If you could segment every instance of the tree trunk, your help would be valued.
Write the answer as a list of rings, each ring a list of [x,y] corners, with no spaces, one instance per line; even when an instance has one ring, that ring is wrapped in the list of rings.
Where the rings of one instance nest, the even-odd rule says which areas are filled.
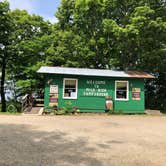
[[[1,101],[2,107],[1,105],[2,112],[6,112],[6,106],[5,91],[4,87],[5,81],[5,70],[6,66],[4,58],[3,60],[1,70],[2,71],[1,80],[1,86],[0,84],[1,88]]]

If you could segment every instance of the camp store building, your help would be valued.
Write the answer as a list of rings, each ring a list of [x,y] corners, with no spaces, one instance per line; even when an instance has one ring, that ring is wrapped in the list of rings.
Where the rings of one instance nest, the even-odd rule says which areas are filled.
[[[105,70],[91,69],[76,68],[54,67],[50,67],[42,66],[38,71],[38,73],[44,73],[45,77],[44,107],[56,105],[59,108],[65,107],[67,102],[73,103],[71,104],[76,107],[82,112],[105,112],[107,108],[107,100],[112,100],[113,103],[112,108],[115,111],[121,111],[124,113],[144,113],[145,108],[144,87],[144,80],[146,79],[153,78],[153,76],[144,72],[131,71],[127,72],[123,71]]]

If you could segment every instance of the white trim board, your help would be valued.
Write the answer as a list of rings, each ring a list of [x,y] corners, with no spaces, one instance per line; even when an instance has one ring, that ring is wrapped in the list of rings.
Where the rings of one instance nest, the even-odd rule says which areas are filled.
[[[117,80],[115,82],[115,100],[118,101],[128,101],[129,99],[129,81],[125,81]],[[121,98],[117,98],[116,93],[117,95],[116,90],[117,86],[117,82],[127,82],[127,98],[125,99]]]
[[[64,78],[63,81],[63,99],[77,99],[78,93],[78,79],[74,78]],[[75,94],[76,92],[76,97],[66,97],[64,96],[65,88],[65,81],[68,80],[75,80],[76,82],[76,91]]]

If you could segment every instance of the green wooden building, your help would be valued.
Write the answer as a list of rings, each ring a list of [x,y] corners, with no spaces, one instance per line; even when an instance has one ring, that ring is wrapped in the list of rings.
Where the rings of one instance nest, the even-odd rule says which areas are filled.
[[[145,106],[144,101],[145,103],[144,94],[144,79],[153,78],[153,76],[144,72],[131,71],[129,72],[109,70],[86,69],[78,68],[49,67],[43,66],[38,71],[38,73],[43,73],[45,76],[45,88],[44,103],[45,107],[50,106],[56,105],[60,108],[65,107],[68,102],[72,103],[72,105],[78,108],[82,112],[105,112],[107,105],[107,99],[112,100],[113,104],[112,108],[116,111],[123,111],[123,113],[144,113]]]

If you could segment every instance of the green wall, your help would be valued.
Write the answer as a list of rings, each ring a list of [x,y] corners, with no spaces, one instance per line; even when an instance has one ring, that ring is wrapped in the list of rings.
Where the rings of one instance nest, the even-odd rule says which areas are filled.
[[[100,77],[90,76],[92,77],[82,76],[62,75],[57,75],[53,74],[51,75],[47,75],[46,77],[45,96],[44,105],[47,106],[49,105],[49,90],[50,88],[47,82],[50,80],[52,85],[58,85],[58,94],[59,92],[58,101],[58,107],[60,108],[65,106],[68,101],[72,102],[73,106],[77,106],[81,111],[82,112],[104,112],[105,110],[105,96],[85,96],[85,89],[88,88],[94,88],[94,84],[87,84],[87,80],[97,82],[100,89],[103,89],[103,91],[107,90],[106,95],[112,96],[114,104],[114,110],[117,111],[122,111],[125,113],[144,113],[144,80],[142,79],[126,78],[116,78],[104,77]],[[63,91],[63,78],[74,78],[78,79],[78,90],[77,99],[63,99],[62,95]],[[129,100],[127,101],[116,101],[115,98],[115,81],[117,80],[122,80],[129,81]],[[132,100],[132,88],[141,88],[141,100]],[[106,84],[101,84],[99,83],[103,82]]]

